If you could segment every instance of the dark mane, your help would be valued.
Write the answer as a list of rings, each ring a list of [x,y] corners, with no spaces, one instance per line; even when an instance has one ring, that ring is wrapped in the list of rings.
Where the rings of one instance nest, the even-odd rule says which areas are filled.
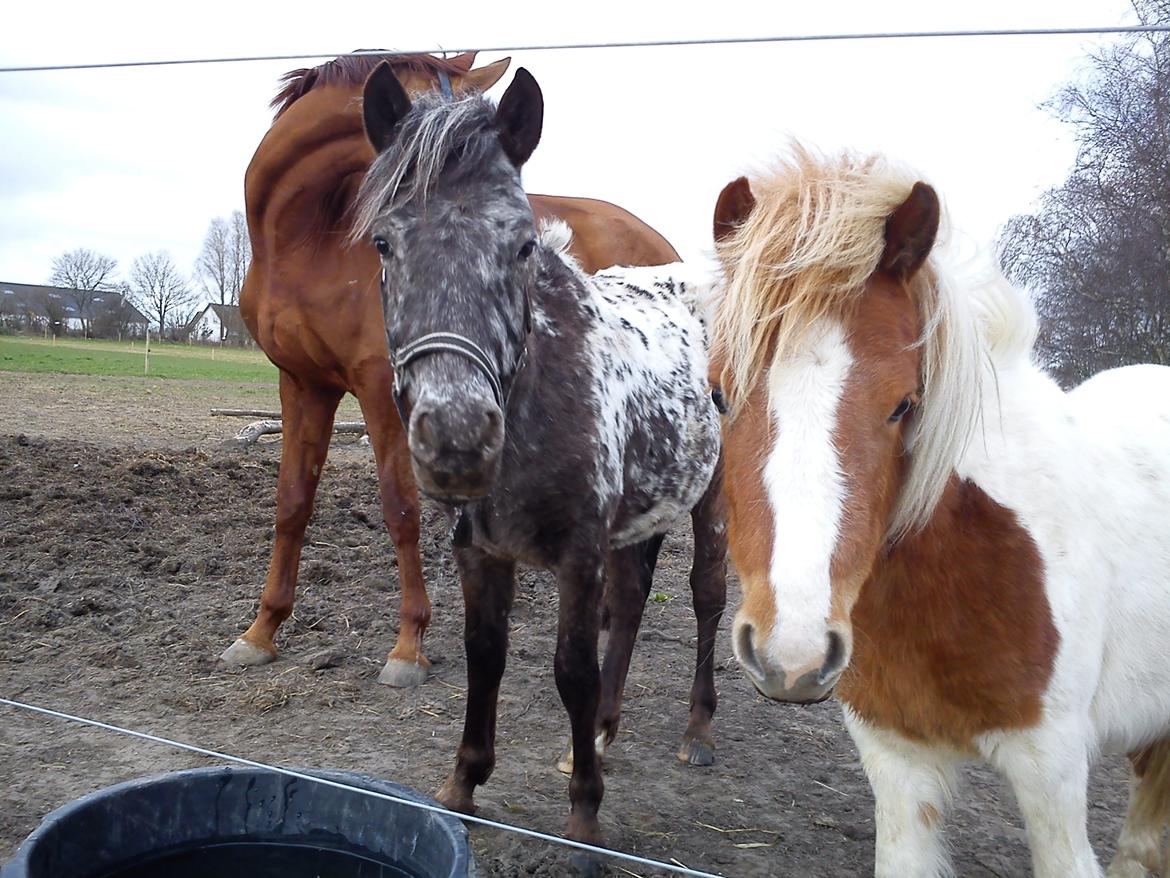
[[[465,74],[468,70],[454,59],[446,59],[428,54],[397,54],[380,50],[358,50],[359,52],[378,52],[382,54],[352,55],[343,55],[315,67],[292,70],[280,77],[281,88],[269,104],[278,117],[300,98],[315,88],[332,84],[351,85],[361,85],[372,71],[383,61],[389,61],[396,72],[408,70],[425,75],[437,82],[439,70],[452,75]]]
[[[355,202],[357,214],[352,238],[357,239],[369,233],[381,212],[391,205],[426,196],[456,155],[463,169],[473,168],[485,161],[492,149],[499,150],[499,140],[494,124],[496,105],[479,93],[467,93],[454,100],[432,91],[415,96],[410,111],[398,122],[392,144],[374,159],[361,184]]]

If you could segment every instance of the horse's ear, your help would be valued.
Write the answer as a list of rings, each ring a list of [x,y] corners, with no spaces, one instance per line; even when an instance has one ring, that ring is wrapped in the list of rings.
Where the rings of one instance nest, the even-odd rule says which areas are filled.
[[[885,229],[885,248],[879,265],[880,269],[903,281],[909,280],[918,270],[928,257],[934,244],[939,226],[941,210],[936,192],[930,185],[917,181],[906,200],[887,218]]]
[[[460,84],[480,92],[485,92],[498,82],[506,72],[510,64],[510,56],[482,67],[471,69],[466,73],[460,75]]]
[[[717,243],[734,232],[747,218],[755,206],[755,199],[751,191],[750,184],[746,177],[742,176],[725,185],[718,198],[714,215],[714,238]]]
[[[396,126],[411,108],[410,98],[394,73],[390,64],[384,61],[375,68],[366,81],[363,92],[363,116],[366,135],[376,152],[381,153],[391,144]]]
[[[450,58],[445,59],[451,64],[464,71],[470,71],[478,53],[474,51],[464,52]]]
[[[517,71],[511,83],[499,103],[495,121],[499,138],[505,153],[515,167],[519,168],[528,160],[540,140],[543,121],[543,99],[541,91],[535,79],[525,68],[521,67]]]

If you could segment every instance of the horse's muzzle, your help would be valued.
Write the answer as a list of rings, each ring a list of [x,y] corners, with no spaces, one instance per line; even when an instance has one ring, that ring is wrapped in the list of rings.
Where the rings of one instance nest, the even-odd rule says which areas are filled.
[[[745,674],[760,693],[770,699],[789,703],[810,704],[822,702],[830,697],[849,659],[851,650],[846,639],[836,630],[828,630],[825,651],[803,667],[788,670],[759,649],[753,624],[738,619],[733,626],[733,650]]]
[[[420,488],[429,496],[447,502],[463,502],[480,498],[489,493],[499,471],[504,434],[502,413],[492,400],[472,399],[433,404],[422,400],[411,412],[408,442],[411,452],[413,469]]]

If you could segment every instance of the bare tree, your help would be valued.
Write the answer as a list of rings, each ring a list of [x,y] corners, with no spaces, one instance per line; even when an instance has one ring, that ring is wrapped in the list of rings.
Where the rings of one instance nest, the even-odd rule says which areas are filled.
[[[176,267],[167,251],[157,251],[135,259],[130,272],[132,290],[138,306],[158,327],[160,335],[176,325],[176,320],[186,315],[194,299],[185,279]]]
[[[45,299],[44,306],[45,320],[49,331],[55,338],[64,334],[67,327],[66,321],[67,311],[63,302],[50,296]]]
[[[114,276],[118,262],[113,258],[82,247],[54,257],[49,283],[57,286],[76,290],[75,299],[84,334],[88,337],[91,333],[92,305],[99,292],[113,289],[115,285]]]
[[[196,274],[200,281],[205,294],[210,301],[225,304],[230,303],[229,254],[229,243],[230,229],[227,222],[221,217],[216,217],[210,223],[199,255],[196,262]]]
[[[1001,259],[1008,275],[1034,292],[1042,323],[1037,350],[1064,385],[1073,385],[1103,369],[1134,362],[1170,363],[1170,33],[1131,34],[1091,57],[1087,76],[1066,86],[1048,106],[1060,118],[1074,126],[1079,145],[1076,163],[1066,182],[1044,194],[1035,213],[1011,218],[1000,239]],[[1146,24],[1170,24],[1170,0],[1134,0],[1139,19]]]
[[[230,216],[230,275],[232,295],[231,304],[238,305],[239,297],[252,257],[250,239],[244,214],[237,209]]]
[[[128,335],[135,315],[135,309],[131,303],[132,293],[129,285],[123,282],[116,285],[116,292],[103,296],[100,304],[95,307],[95,313],[93,319],[92,330],[94,337],[115,338],[119,340]]]
[[[222,305],[237,305],[241,288],[251,259],[251,251],[245,219],[241,211],[234,211],[229,220],[218,217],[211,221],[196,266],[196,273],[209,300]]]

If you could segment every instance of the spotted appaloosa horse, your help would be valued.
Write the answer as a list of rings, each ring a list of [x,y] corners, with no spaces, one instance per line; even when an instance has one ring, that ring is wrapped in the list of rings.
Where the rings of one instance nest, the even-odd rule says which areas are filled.
[[[715,630],[723,607],[723,533],[718,479],[719,419],[708,387],[705,331],[692,311],[694,292],[672,267],[587,276],[549,232],[539,236],[518,173],[540,138],[544,105],[536,81],[522,68],[496,108],[480,96],[451,101],[431,92],[412,101],[387,66],[372,73],[363,96],[366,130],[379,154],[361,187],[356,228],[382,255],[385,324],[396,372],[394,398],[404,417],[415,476],[424,491],[455,509],[454,540],[465,602],[468,690],[465,726],[454,769],[437,796],[457,811],[472,810],[474,789],[492,773],[498,688],[504,670],[517,559],[555,571],[560,592],[555,681],[570,718],[573,758],[568,835],[596,843],[603,782],[595,752],[595,733],[615,730],[626,668],[663,534],[685,513],[692,512],[696,549],[692,579],[700,628],[699,658],[687,737],[705,734],[714,702],[712,659]],[[598,672],[599,606],[607,588],[609,612],[628,616],[626,624],[613,625],[604,674]]]
[[[280,370],[283,443],[277,493],[276,531],[269,571],[255,622],[222,656],[228,662],[249,665],[271,662],[277,655],[273,639],[280,623],[292,613],[301,547],[328,450],[335,410],[346,391],[359,399],[374,452],[385,522],[396,548],[401,596],[399,636],[379,680],[392,685],[414,685],[425,679],[429,663],[422,652],[422,637],[431,615],[418,550],[419,526],[418,495],[399,418],[390,400],[391,374],[378,289],[378,255],[367,243],[348,246],[353,197],[374,155],[362,129],[361,88],[371,70],[387,58],[412,92],[435,88],[445,76],[454,91],[487,89],[504,74],[508,59],[473,69],[474,53],[445,60],[429,56],[344,56],[315,68],[290,72],[274,102],[278,114],[256,151],[245,176],[245,196],[253,259],[240,299],[241,314],[255,340]],[[562,218],[574,229],[573,251],[590,271],[618,264],[662,264],[677,261],[677,254],[661,236],[621,208],[596,200],[533,195],[530,200],[536,216]]]
[[[1002,281],[963,285],[932,255],[941,209],[934,190],[881,157],[820,158],[796,146],[773,174],[727,185],[716,208],[715,229],[726,282],[714,307],[713,348],[733,417],[724,431],[730,548],[745,591],[732,640],[741,667],[763,695],[783,701],[811,702],[837,692],[876,798],[876,874],[906,878],[950,873],[942,830],[957,760],[982,757],[1008,778],[1025,817],[1036,876],[1100,876],[1086,830],[1086,781],[1090,763],[1101,750],[1129,752],[1136,770],[1133,796],[1111,875],[1136,876],[1164,868],[1160,842],[1170,796],[1170,538],[1170,368],[1134,366],[1102,373],[1067,395],[1031,359],[1037,317],[1025,297]]]

